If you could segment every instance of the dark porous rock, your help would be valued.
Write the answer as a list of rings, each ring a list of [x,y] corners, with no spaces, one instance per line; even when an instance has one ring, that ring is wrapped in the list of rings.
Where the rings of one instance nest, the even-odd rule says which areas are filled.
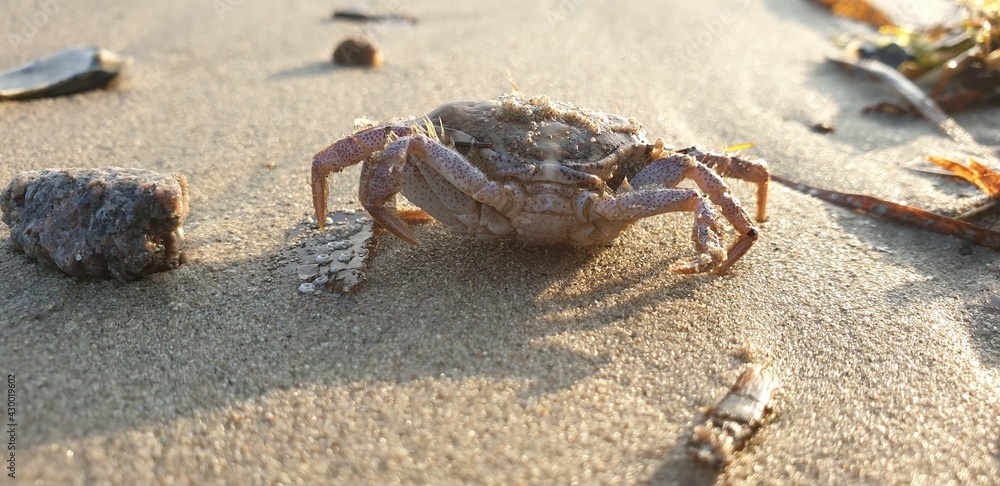
[[[107,167],[94,169],[51,169],[21,173],[0,194],[0,207],[3,222],[10,226],[13,245],[48,266],[77,277],[114,278],[124,281],[136,280],[148,274],[177,268],[181,262],[183,238],[182,224],[189,211],[186,178],[182,175],[163,174],[143,169]]]

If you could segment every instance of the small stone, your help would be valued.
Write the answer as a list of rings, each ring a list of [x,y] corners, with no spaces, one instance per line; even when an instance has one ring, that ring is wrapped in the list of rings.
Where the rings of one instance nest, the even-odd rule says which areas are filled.
[[[989,304],[992,308],[996,310],[1000,310],[1000,293],[992,293],[989,298]]]
[[[333,63],[338,65],[349,66],[371,67],[375,68],[380,67],[383,63],[384,58],[380,48],[372,41],[365,38],[356,37],[346,39],[336,46],[332,59]]]
[[[8,71],[0,72],[0,100],[21,100],[70,94],[104,87],[132,62],[131,58],[122,58],[112,52],[102,48],[88,46],[67,49],[33,62]]]
[[[824,134],[828,134],[834,132],[835,128],[833,124],[829,122],[817,122],[811,126],[811,130],[816,133]]]

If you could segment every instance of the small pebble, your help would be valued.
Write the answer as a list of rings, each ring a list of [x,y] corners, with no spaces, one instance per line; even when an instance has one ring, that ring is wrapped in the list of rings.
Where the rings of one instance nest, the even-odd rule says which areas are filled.
[[[346,240],[339,240],[341,241],[331,242],[326,244],[327,249],[333,251],[337,251],[344,250],[350,247],[350,243]]]
[[[299,265],[297,268],[298,278],[304,280],[313,277],[319,273],[319,264],[306,264],[304,265]]]
[[[832,123],[826,122],[818,122],[811,126],[811,130],[816,133],[824,134],[828,134],[834,132],[835,128]]]
[[[369,39],[361,38],[348,38],[337,45],[333,54],[332,59],[333,63],[338,65],[349,66],[371,67],[375,68],[380,67],[383,63],[384,58],[380,48]]]
[[[1000,310],[1000,293],[995,293],[989,296],[989,304],[992,308],[996,310]]]

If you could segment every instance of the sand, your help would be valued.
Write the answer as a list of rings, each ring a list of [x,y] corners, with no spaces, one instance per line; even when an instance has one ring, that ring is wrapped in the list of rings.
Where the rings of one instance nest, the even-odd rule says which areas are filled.
[[[726,276],[678,276],[665,271],[671,262],[691,254],[689,215],[670,215],[644,220],[609,247],[590,251],[470,241],[434,223],[416,228],[421,247],[384,237],[360,290],[352,297],[299,294],[297,278],[272,267],[290,232],[310,214],[309,165],[312,154],[352,130],[354,118],[384,119],[423,114],[446,100],[496,97],[513,89],[633,117],[673,145],[712,148],[754,141],[747,154],[767,159],[775,173],[816,186],[876,195],[938,211],[965,209],[979,201],[970,185],[904,168],[924,153],[959,156],[956,146],[923,120],[860,115],[861,107],[886,98],[886,93],[823,62],[842,23],[808,2],[586,3],[573,1],[479,3],[407,2],[419,24],[370,26],[328,21],[335,3],[220,0],[138,4],[94,0],[83,2],[18,2],[1,21],[0,66],[14,66],[76,44],[99,44],[136,60],[112,90],[0,106],[0,182],[24,171],[55,167],[132,166],[187,175],[191,193],[186,266],[136,282],[80,281],[42,268],[4,244],[0,250],[0,369],[16,375],[16,476],[25,483],[338,483],[342,484],[571,483],[995,483],[1000,473],[1000,315],[987,301],[1000,285],[997,252],[860,216],[775,185],[759,244]],[[704,407],[721,399],[746,361],[771,362],[782,382],[775,417],[722,474],[695,466],[683,448]],[[379,70],[334,68],[328,58],[338,40],[367,31],[383,46],[386,62]],[[986,146],[999,146],[997,110],[962,113],[957,119]],[[357,167],[332,178],[330,208],[357,208]],[[825,136],[809,130],[815,122],[831,122],[837,130]],[[737,195],[752,202],[753,187],[735,184]],[[898,1],[896,15],[918,15]]]

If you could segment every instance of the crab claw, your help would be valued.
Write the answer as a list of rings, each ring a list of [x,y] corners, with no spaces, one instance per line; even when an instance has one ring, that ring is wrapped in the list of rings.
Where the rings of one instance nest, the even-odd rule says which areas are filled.
[[[326,216],[326,202],[328,194],[327,179],[331,173],[335,173],[366,159],[375,152],[383,149],[392,138],[404,136],[410,134],[410,128],[406,126],[392,125],[386,125],[368,128],[355,133],[336,142],[314,155],[312,166],[312,188],[314,208],[320,228],[324,228]]]
[[[718,272],[720,264],[726,259],[727,253],[723,247],[716,222],[717,216],[714,210],[704,200],[698,199],[695,208],[695,225],[693,231],[692,238],[699,253],[697,257],[686,261],[682,260],[673,264],[669,269],[672,273],[687,274],[702,273],[708,271]]]
[[[398,214],[392,205],[384,205],[380,207],[366,207],[367,211],[377,223],[386,228],[389,232],[408,243],[415,245],[419,245],[415,235],[408,225],[402,219]]]
[[[331,172],[314,161],[312,169],[312,192],[314,208],[319,226],[322,230],[325,224],[327,210],[326,205],[328,194],[327,178]]]
[[[400,191],[403,181],[408,141],[404,139],[390,144],[375,162],[366,162],[363,166],[359,195],[363,206],[373,219],[396,236],[411,244],[417,245],[416,236],[410,228],[399,216],[395,207],[395,195]]]

